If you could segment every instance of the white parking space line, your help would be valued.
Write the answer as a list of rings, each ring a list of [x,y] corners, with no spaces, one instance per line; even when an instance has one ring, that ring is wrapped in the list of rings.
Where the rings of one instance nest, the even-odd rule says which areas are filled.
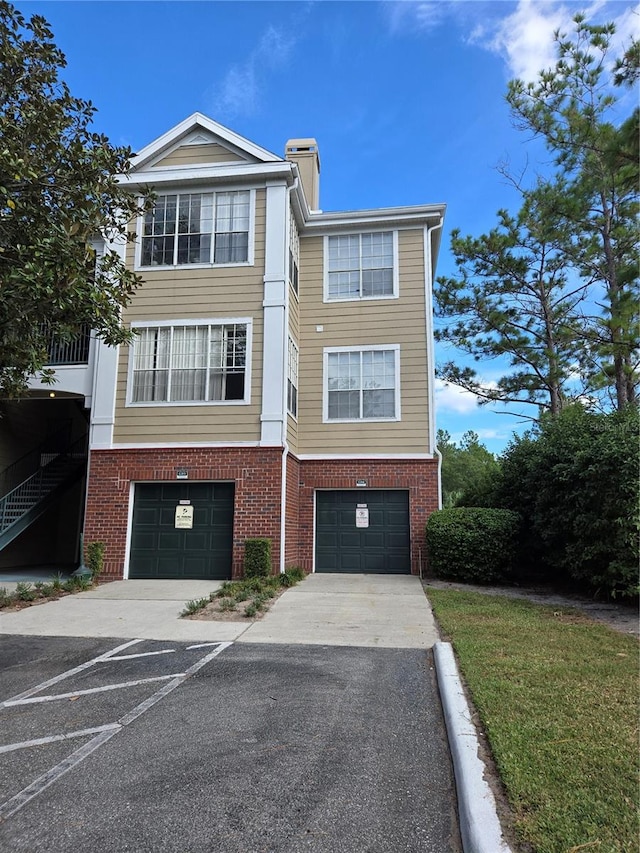
[[[24,692],[13,697],[9,701],[13,701],[25,698],[33,695],[78,673],[83,671],[97,663],[109,660],[110,656],[143,641],[142,639],[134,639],[118,646],[112,650],[86,662],[70,670],[64,672]]]
[[[104,725],[57,735],[52,735],[27,741],[0,746],[0,754],[35,746],[45,745],[50,743],[82,737],[107,731],[117,730],[122,727],[117,722]]]
[[[49,770],[20,792],[0,806],[0,821],[9,817],[18,811],[31,800],[38,795],[63,775],[74,767],[114,736],[119,729],[114,729],[100,734],[78,749],[57,765]]]
[[[0,821],[11,816],[108,741],[121,730],[139,717],[221,653],[225,649],[232,645],[232,642],[220,642],[215,649],[197,661],[183,673],[176,676],[169,682],[118,720],[112,729],[102,731],[59,763],[11,798],[0,805]],[[94,663],[100,659],[95,659],[88,664]]]
[[[186,673],[174,673],[166,675],[146,678],[120,683],[116,683],[105,685],[99,687],[80,690],[59,694],[40,696],[35,696],[20,700],[9,700],[0,704],[0,707],[12,707],[30,704],[36,704],[73,698],[81,696],[141,685],[147,683],[167,680],[184,676]]]
[[[186,650],[191,650],[203,648],[208,647],[216,646],[220,643],[216,642],[212,643],[208,642],[210,643],[203,643],[199,644],[191,645],[186,648]]]
[[[162,649],[164,650],[153,651],[142,653],[138,653],[129,655],[111,656],[109,657],[109,661],[124,660],[130,660],[130,659],[147,657],[151,656],[167,654],[176,652],[176,649]]]

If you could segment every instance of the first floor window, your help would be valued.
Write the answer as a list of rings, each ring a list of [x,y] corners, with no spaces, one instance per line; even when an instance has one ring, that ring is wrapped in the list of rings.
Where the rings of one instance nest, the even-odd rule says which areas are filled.
[[[288,368],[287,391],[287,404],[288,412],[295,417],[297,417],[298,405],[298,366],[299,352],[297,346],[290,337],[288,343]]]
[[[397,395],[397,349],[349,350],[326,353],[326,376],[327,408],[326,415],[328,420],[375,420],[394,419],[398,416]]]
[[[141,266],[145,267],[217,263],[216,264],[246,263],[249,259],[250,191],[231,191],[233,192],[171,194],[158,196],[153,209],[147,212],[144,218],[141,257]]]
[[[247,324],[185,325],[146,327],[138,329],[133,346],[133,363],[131,399],[132,403],[155,402],[204,402],[244,400],[247,342]]]

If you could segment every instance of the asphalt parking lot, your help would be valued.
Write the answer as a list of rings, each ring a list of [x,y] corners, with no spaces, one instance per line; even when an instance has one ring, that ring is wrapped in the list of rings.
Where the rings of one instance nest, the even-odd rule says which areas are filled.
[[[95,851],[259,853],[294,853],[301,851],[355,853],[456,853],[460,850],[451,766],[430,650],[157,641],[4,636],[0,680],[0,850],[73,853]]]

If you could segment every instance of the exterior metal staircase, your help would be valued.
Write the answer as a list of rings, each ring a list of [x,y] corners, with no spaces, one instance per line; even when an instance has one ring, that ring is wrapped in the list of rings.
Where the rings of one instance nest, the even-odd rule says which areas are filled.
[[[41,444],[0,473],[0,533],[0,551],[4,548],[26,529],[52,505],[64,491],[82,476],[87,458],[87,435],[71,441],[68,436],[69,430],[65,426],[65,430],[50,436]]]

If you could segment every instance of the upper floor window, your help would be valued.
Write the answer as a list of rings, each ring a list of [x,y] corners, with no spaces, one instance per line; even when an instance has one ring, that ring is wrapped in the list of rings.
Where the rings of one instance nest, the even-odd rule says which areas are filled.
[[[298,294],[299,288],[299,236],[295,221],[292,213],[290,213],[289,257],[289,282],[296,294]]]
[[[162,195],[157,198],[154,208],[146,213],[144,219],[140,265],[144,267],[201,264],[224,264],[247,263],[249,259],[251,207],[251,191],[231,191],[211,193],[186,193]]]
[[[169,403],[235,401],[245,401],[248,389],[246,380],[248,328],[247,323],[201,324],[187,324],[138,327],[131,358],[130,403]]]
[[[351,347],[340,349],[329,348],[324,351],[325,363],[324,368],[325,384],[324,421],[393,420],[400,420],[399,357],[399,346],[393,345],[363,348]]]
[[[330,300],[350,300],[391,297],[397,295],[396,240],[393,231],[330,236],[326,238],[326,282],[325,299]]]
[[[299,353],[298,348],[292,339],[288,338],[288,363],[287,386],[287,407],[288,411],[292,416],[297,417],[298,407],[298,367]]]

